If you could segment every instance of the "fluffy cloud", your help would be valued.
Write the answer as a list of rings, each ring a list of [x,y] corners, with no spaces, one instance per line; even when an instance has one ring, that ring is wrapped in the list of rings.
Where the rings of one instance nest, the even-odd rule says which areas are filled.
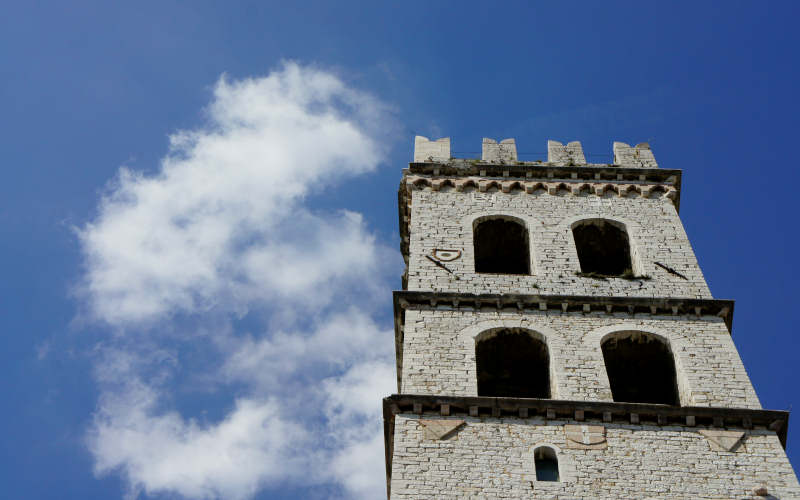
[[[96,458],[98,472],[120,468],[134,491],[142,489],[147,493],[176,492],[191,498],[209,498],[244,499],[252,497],[262,483],[271,480],[298,479],[298,472],[309,465],[309,458],[296,452],[310,446],[310,436],[302,426],[279,417],[279,403],[272,401],[237,400],[234,408],[223,421],[211,426],[202,426],[192,420],[186,421],[176,411],[157,415],[153,413],[157,398],[152,388],[140,385],[119,397],[106,393],[90,436],[91,450]]]
[[[289,63],[266,77],[233,81],[223,78],[216,84],[204,128],[175,133],[157,174],[147,176],[124,167],[100,201],[95,218],[78,230],[86,262],[80,290],[87,317],[115,333],[102,340],[95,369],[102,393],[88,440],[98,474],[117,472],[128,481],[130,495],[166,493],[188,497],[247,499],[278,484],[324,488],[350,498],[373,498],[384,494],[380,398],[394,390],[392,333],[377,313],[377,292],[390,289],[386,277],[398,273],[399,257],[371,234],[360,214],[344,210],[322,212],[311,209],[309,201],[319,190],[335,188],[335,182],[374,170],[382,159],[379,123],[386,123],[386,107],[371,97],[352,89],[328,72]],[[203,381],[199,393],[237,394],[224,403],[227,408],[215,422],[181,409],[182,380]],[[203,364],[186,360],[198,350],[204,352]],[[239,319],[250,318],[245,328]]]
[[[153,321],[179,313],[193,313],[222,308],[236,309],[251,301],[313,292],[331,280],[345,276],[366,277],[374,271],[376,248],[356,213],[312,214],[302,204],[308,193],[330,187],[334,182],[374,169],[381,157],[380,146],[365,129],[383,109],[377,102],[344,86],[341,81],[329,74],[291,64],[267,77],[231,82],[224,78],[216,84],[213,100],[207,111],[210,124],[205,129],[179,132],[172,136],[170,152],[162,161],[160,173],[149,177],[124,168],[100,203],[97,218],[79,231],[87,262],[83,291],[93,317],[117,326]]]

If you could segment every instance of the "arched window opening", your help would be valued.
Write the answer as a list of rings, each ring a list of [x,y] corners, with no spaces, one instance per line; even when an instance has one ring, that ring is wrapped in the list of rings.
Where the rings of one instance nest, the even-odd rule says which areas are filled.
[[[629,332],[625,334],[612,337],[602,342],[602,351],[614,401],[625,402],[667,404],[676,406],[680,404],[673,355],[668,345],[656,336],[640,332]]]
[[[547,345],[524,330],[508,329],[498,331],[476,343],[476,363],[479,396],[536,398],[550,399],[549,361]]]
[[[582,273],[594,273],[612,276],[617,276],[632,272],[629,240],[625,229],[609,221],[597,219],[580,222],[573,227],[573,234]]]
[[[479,273],[529,274],[529,264],[530,260],[527,229],[521,222],[505,219],[495,218],[481,221],[474,226],[474,234],[475,271]]]
[[[547,446],[540,446],[534,450],[534,458],[536,473],[536,477],[537,481],[560,481],[557,456],[555,450]]]

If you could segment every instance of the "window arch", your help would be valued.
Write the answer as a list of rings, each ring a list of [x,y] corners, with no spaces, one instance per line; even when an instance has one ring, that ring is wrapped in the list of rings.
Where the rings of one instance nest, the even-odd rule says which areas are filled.
[[[473,225],[473,238],[475,262],[475,271],[479,273],[530,274],[530,259],[528,231],[523,221],[519,219],[508,217],[490,217],[476,220]]]
[[[572,231],[580,264],[581,272],[586,273],[595,273],[612,276],[617,276],[633,272],[629,239],[625,226],[620,223],[604,219],[586,219],[572,224]]]
[[[479,337],[476,343],[476,367],[479,396],[537,398],[549,399],[550,395],[549,357],[547,345],[543,340],[522,329],[513,328],[490,331]]]
[[[665,340],[653,334],[635,331],[614,333],[602,341],[601,347],[612,394],[614,401],[625,402],[666,404],[678,406],[680,403],[674,358],[669,345]]]
[[[534,451],[534,461],[537,481],[546,481],[559,482],[560,478],[558,460],[556,451],[552,448],[548,446],[539,446]]]

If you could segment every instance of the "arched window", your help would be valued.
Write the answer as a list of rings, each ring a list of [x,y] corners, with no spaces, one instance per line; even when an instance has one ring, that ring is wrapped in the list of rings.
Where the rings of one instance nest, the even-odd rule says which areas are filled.
[[[521,221],[502,218],[491,218],[478,221],[473,228],[474,241],[475,267],[476,272],[481,273],[530,274],[530,261],[527,229]]]
[[[503,329],[491,332],[476,343],[476,363],[479,396],[538,398],[550,398],[549,362],[548,351],[546,344],[526,331],[518,329]]]
[[[602,351],[614,401],[622,402],[653,403],[672,405],[679,405],[679,396],[676,379],[676,373],[673,355],[668,344],[655,335],[642,332],[623,332],[605,339],[602,343]]]
[[[625,228],[617,223],[602,219],[591,219],[577,222],[572,229],[582,273],[596,273],[604,275],[616,276],[632,272],[629,240]]]
[[[560,481],[557,454],[550,446],[539,446],[534,451],[534,458],[536,473],[536,477],[537,481]]]

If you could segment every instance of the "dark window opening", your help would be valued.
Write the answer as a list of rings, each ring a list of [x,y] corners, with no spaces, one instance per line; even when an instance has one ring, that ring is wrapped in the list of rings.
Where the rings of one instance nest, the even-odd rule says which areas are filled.
[[[555,451],[549,447],[543,446],[536,449],[534,453],[534,457],[536,472],[536,477],[537,481],[559,481],[558,461]]]
[[[665,404],[679,406],[679,400],[673,356],[668,345],[653,335],[636,332],[627,336],[610,338],[602,343],[602,351],[614,401],[625,402]]]
[[[529,251],[527,230],[523,224],[511,220],[501,219],[489,219],[478,223],[474,228],[475,271],[479,273],[529,274]]]
[[[595,273],[613,276],[621,275],[632,270],[629,241],[625,230],[607,221],[601,220],[589,220],[581,223],[573,228],[573,234],[582,273]]]
[[[536,398],[550,398],[549,364],[548,351],[545,343],[520,330],[501,330],[490,337],[480,341],[476,344],[476,362],[479,396]]]

